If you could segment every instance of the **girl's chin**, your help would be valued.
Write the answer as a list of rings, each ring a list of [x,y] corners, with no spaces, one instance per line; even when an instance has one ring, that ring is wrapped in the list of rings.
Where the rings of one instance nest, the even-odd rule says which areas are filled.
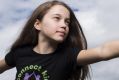
[[[63,39],[59,39],[55,40],[59,43],[62,43],[65,39],[61,38]]]
[[[58,43],[60,43],[64,42],[65,38],[66,37],[59,36],[57,37],[55,37],[54,40],[55,41]]]

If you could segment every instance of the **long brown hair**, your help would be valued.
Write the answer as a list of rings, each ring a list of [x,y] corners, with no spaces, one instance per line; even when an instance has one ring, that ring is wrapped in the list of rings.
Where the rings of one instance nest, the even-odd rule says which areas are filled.
[[[65,7],[69,10],[70,14],[70,18],[69,31],[70,29],[69,34],[65,42],[62,43],[62,45],[67,45],[69,47],[76,47],[81,50],[78,51],[84,50],[82,49],[87,49],[87,42],[81,27],[73,12],[70,7],[69,7],[64,3],[59,1],[53,0],[54,1],[49,1],[42,4],[38,6],[32,14],[31,16],[25,25],[22,32],[21,33],[19,37],[14,43],[11,47],[11,50],[15,50],[17,48],[27,46],[34,46],[38,44],[38,35],[39,31],[38,31],[34,28],[34,24],[37,18],[38,19],[39,19],[41,22],[44,16],[48,11],[49,9],[55,5],[61,5]],[[87,65],[83,65],[85,66],[78,66],[75,68],[71,77],[69,80],[86,80],[86,77],[87,79],[89,73],[89,69]]]

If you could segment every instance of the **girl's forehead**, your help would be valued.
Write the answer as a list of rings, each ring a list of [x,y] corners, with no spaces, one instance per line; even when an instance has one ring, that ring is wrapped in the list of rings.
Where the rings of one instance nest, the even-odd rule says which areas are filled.
[[[69,10],[65,7],[61,5],[56,5],[52,7],[51,7],[48,12],[48,14],[55,15],[60,14],[58,15],[69,17],[70,15],[70,14]]]

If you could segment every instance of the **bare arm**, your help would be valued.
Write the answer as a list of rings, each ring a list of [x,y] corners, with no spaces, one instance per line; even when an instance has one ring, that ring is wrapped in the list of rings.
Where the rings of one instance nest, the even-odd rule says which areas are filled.
[[[10,69],[12,67],[9,67],[6,63],[4,59],[2,60],[0,60],[0,74],[6,70]]]
[[[91,49],[86,50],[82,50],[79,54],[77,58],[78,64],[81,65],[85,65],[98,62],[101,61],[108,60],[114,58],[119,57],[119,41],[114,41],[106,43],[105,44],[99,47]]]

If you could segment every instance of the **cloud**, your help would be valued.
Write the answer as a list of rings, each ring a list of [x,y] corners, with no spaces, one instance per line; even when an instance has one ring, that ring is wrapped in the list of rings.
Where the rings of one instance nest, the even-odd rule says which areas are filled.
[[[119,27],[118,28],[119,24],[118,25],[119,18],[119,14],[118,16],[119,12],[119,8],[118,10],[119,4],[118,5],[119,1],[118,0],[112,1],[114,0],[111,0],[107,3],[105,5],[105,2],[101,0],[100,0],[98,5],[100,6],[97,7],[98,9],[99,10],[97,20],[98,18],[98,22],[103,23],[103,26],[106,28],[107,32],[105,35],[111,35],[109,36],[105,36],[108,38],[114,38],[114,37],[119,39],[118,33],[119,33],[118,31]],[[109,0],[105,0],[107,1]]]
[[[23,26],[26,21],[25,18],[24,20],[20,21],[15,24],[9,25],[10,26],[5,28],[1,30],[0,31],[0,59],[4,58],[8,51],[8,50],[12,44],[16,39],[20,33],[23,27]],[[0,75],[0,79],[3,80],[14,80],[15,79],[16,69],[14,68],[12,69],[7,71],[1,74]]]
[[[12,23],[15,23],[20,20],[25,19],[25,18],[30,16],[32,11],[40,4],[44,2],[48,1],[50,0],[35,0],[37,1],[31,0],[12,0],[6,1],[8,0],[3,0],[2,2],[1,0],[0,14],[0,18],[1,16],[0,20],[1,24],[0,22],[0,28],[7,27],[3,25],[6,23],[8,24]],[[73,7],[74,10],[77,10],[76,7]],[[14,5],[13,3],[14,1]]]
[[[106,30],[107,29],[103,28],[102,24],[100,24],[97,20],[97,11],[94,11],[90,10],[92,11],[82,12],[80,11],[75,13],[77,17],[78,21],[79,20],[81,27],[82,25],[83,30],[88,42],[89,47],[91,47],[92,45],[92,47],[96,46],[100,43],[102,42],[101,37],[100,39],[96,37],[98,36],[102,36],[101,35],[105,34]]]
[[[77,14],[79,20],[82,25],[83,28],[84,26],[84,31],[87,37],[88,42],[89,46],[90,47],[94,47],[108,41],[112,40],[119,39],[119,35],[118,37],[119,31],[118,33],[119,27],[118,28],[119,24],[118,25],[119,18],[119,8],[118,10],[119,5],[119,1],[118,0],[112,1],[114,0],[98,0],[96,1],[92,0],[92,2],[91,1],[89,2],[88,0],[85,0],[81,2],[83,6],[81,7],[80,12],[81,13]],[[107,62],[102,62],[91,65],[92,67],[93,76],[93,80],[118,80],[119,77],[118,76],[119,73],[118,68],[119,64],[118,59],[114,59],[112,60],[111,60]],[[91,4],[89,5],[89,4],[90,2],[92,3],[96,3],[96,6],[95,4]],[[87,6],[91,6],[89,7]]]
[[[80,22],[84,28],[84,31],[87,37],[90,42],[89,41],[89,45],[91,43],[95,41],[93,40],[97,41],[96,44],[99,44],[109,40],[118,39],[119,39],[118,33],[119,33],[118,31],[119,27],[118,28],[119,24],[118,25],[119,17],[118,15],[119,13],[118,5],[119,1],[117,0],[114,1],[110,0],[96,0],[98,1],[94,0],[89,1],[87,0],[80,0],[79,3],[80,1],[79,6],[79,11],[80,9],[79,13],[75,14],[77,15]],[[93,41],[91,42],[90,40],[91,40]],[[108,36],[109,35],[111,36]]]
[[[22,0],[11,0],[13,1],[9,0],[10,1],[5,0],[1,2],[0,13],[0,18],[1,16],[0,21],[1,22],[0,25],[1,28],[6,27],[6,25],[8,28],[7,23],[8,25],[11,24],[16,23],[18,21],[23,20],[21,19],[25,19],[31,14],[32,10],[37,6],[35,4],[34,6],[34,1],[30,0],[27,1],[25,0],[20,1]],[[13,3],[14,1],[14,5]],[[5,24],[6,24],[5,26],[4,24]]]
[[[0,79],[3,80],[15,80],[16,70],[16,68],[12,68],[14,69],[11,69],[1,74],[0,75]]]
[[[0,58],[3,58],[4,57],[6,52],[5,52],[12,44],[16,39],[20,33],[24,24],[25,24],[26,20],[25,19],[21,21],[20,21],[15,24],[9,25],[11,27],[2,28],[4,29],[0,30],[0,56],[1,54]]]

